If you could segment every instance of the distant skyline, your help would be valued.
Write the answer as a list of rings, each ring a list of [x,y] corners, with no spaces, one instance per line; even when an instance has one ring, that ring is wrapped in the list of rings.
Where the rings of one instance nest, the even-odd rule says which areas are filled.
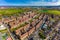
[[[60,4],[60,0],[0,0],[0,6],[59,6]]]

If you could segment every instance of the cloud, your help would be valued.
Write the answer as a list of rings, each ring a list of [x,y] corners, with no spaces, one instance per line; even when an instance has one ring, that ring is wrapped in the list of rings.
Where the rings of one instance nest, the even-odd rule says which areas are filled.
[[[37,1],[39,2],[31,2],[30,5],[34,5],[37,6],[35,5],[40,6],[53,6],[57,5],[58,2],[41,2]]]
[[[7,6],[5,5],[10,6],[56,6],[60,5],[60,0],[0,0],[0,6]]]
[[[56,3],[56,5],[60,5],[60,0]]]

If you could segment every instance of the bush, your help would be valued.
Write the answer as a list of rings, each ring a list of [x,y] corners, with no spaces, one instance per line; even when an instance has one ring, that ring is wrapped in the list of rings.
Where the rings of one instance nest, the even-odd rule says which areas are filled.
[[[34,22],[33,21],[33,19],[29,20],[30,23]]]
[[[46,38],[44,34],[41,32],[39,34],[40,38],[45,39]]]

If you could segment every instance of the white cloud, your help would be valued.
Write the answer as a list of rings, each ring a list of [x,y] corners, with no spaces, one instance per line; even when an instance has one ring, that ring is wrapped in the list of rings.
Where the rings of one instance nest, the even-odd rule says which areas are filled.
[[[40,1],[36,1],[36,2],[31,1],[30,3],[27,4],[22,4],[22,6],[26,5],[26,6],[57,6],[60,5],[60,0],[56,2],[40,2]],[[43,0],[44,1],[44,0]],[[53,1],[54,1],[54,0]],[[55,1],[56,1],[56,0]],[[20,5],[21,5],[21,4]]]
[[[54,2],[54,0],[53,0],[53,2],[40,2],[40,1],[37,1],[37,2],[30,2],[30,4],[29,5],[35,5],[35,6],[57,6],[59,4],[60,5],[60,1],[59,2]],[[56,0],[55,1],[56,1]]]
[[[5,2],[7,1],[1,0],[0,1],[0,5],[7,5],[10,6],[8,5],[20,6],[18,5],[23,6],[56,6],[60,5],[60,0],[57,1],[59,2],[43,2],[45,0],[42,0],[42,2],[39,1],[34,1],[36,2],[32,1],[28,2],[28,4],[20,4],[22,3],[18,4],[12,4]],[[54,1],[55,0],[53,0],[53,1]],[[1,1],[2,1],[2,2],[1,3]]]
[[[60,5],[60,0],[59,0],[56,5]]]

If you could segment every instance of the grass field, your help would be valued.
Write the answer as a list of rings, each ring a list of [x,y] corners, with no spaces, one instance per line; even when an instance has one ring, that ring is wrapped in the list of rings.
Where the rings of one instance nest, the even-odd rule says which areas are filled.
[[[22,13],[27,11],[23,9],[14,9],[10,8],[8,9],[0,9],[0,15],[5,16],[17,15],[20,15],[18,14]],[[39,10],[38,12],[51,14],[58,15],[60,15],[60,11],[56,10]],[[27,10],[28,10],[28,9],[27,8]],[[32,11],[33,11],[33,10],[32,9]]]
[[[22,10],[18,9],[0,9],[0,15],[5,16],[3,15],[9,16],[14,15],[18,15],[19,13],[23,13],[25,11],[21,9]]]
[[[58,10],[39,10],[39,12],[44,13],[52,14],[56,15],[60,15],[60,11]]]

